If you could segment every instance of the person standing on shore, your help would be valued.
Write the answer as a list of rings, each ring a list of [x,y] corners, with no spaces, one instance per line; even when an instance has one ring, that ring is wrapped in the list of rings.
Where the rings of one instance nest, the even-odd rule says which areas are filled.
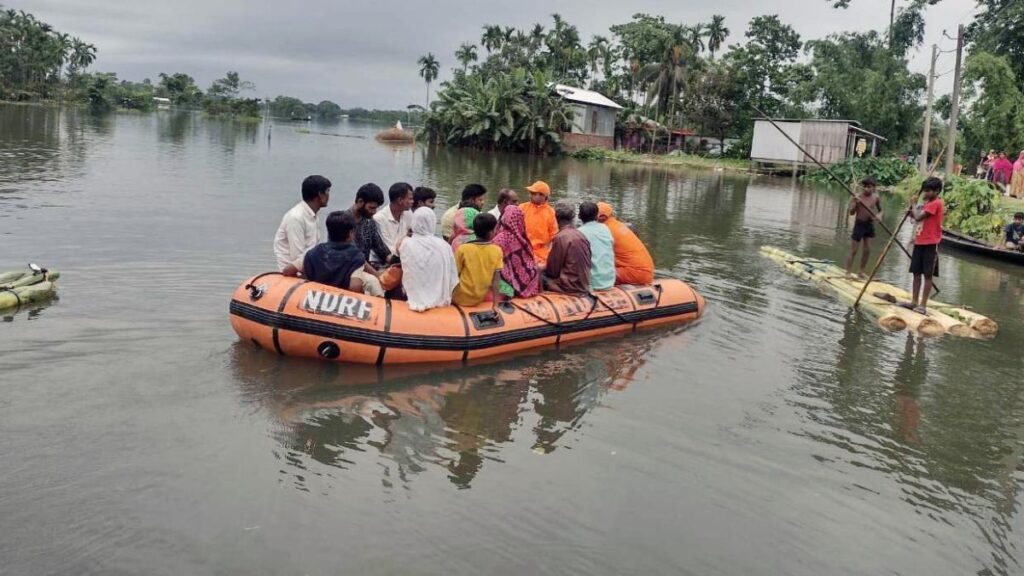
[[[1009,195],[1016,198],[1020,198],[1024,197],[1024,151],[1021,151],[1012,166],[1012,174]]]
[[[855,215],[855,221],[851,237],[851,246],[846,265],[847,277],[853,277],[852,268],[858,249],[862,248],[859,272],[859,276],[864,276],[866,267],[870,256],[870,242],[876,235],[874,222],[882,218],[882,211],[880,198],[876,192],[877,182],[873,176],[869,176],[862,181],[862,193],[855,199],[851,199],[848,208],[848,215]]]
[[[319,243],[319,229],[316,216],[320,209],[328,205],[331,186],[331,181],[321,175],[311,175],[304,179],[301,186],[302,200],[287,212],[283,217],[275,236],[273,249],[279,270],[286,276],[296,276],[301,273],[305,254]]]
[[[520,204],[525,220],[528,237],[530,240],[534,255],[539,267],[545,267],[551,247],[552,240],[559,231],[559,227],[554,210],[549,204],[550,188],[547,183],[539,180],[525,189],[531,193],[530,201]]]
[[[913,274],[912,301],[901,305],[921,314],[927,314],[927,303],[932,287],[933,277],[939,275],[938,246],[942,237],[942,226],[944,218],[944,203],[940,197],[943,187],[942,180],[931,176],[922,183],[921,190],[924,204],[918,205],[918,195],[911,198],[909,209],[910,217],[920,224],[914,239],[914,245],[911,264],[909,271]]]

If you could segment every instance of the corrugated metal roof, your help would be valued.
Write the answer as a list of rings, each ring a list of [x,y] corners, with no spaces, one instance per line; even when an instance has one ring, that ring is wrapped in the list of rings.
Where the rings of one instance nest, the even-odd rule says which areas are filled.
[[[554,90],[564,97],[566,100],[616,109],[621,109],[622,107],[613,101],[601,94],[596,92],[559,84],[553,86]]]

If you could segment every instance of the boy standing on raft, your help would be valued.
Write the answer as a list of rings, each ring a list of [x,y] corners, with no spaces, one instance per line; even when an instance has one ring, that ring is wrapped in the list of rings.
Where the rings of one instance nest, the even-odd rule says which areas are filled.
[[[920,224],[915,236],[910,271],[913,275],[912,302],[901,305],[921,314],[927,314],[927,301],[932,288],[933,276],[939,276],[938,247],[942,237],[942,227],[944,216],[944,203],[939,196],[943,187],[942,181],[933,176],[924,181],[921,187],[924,203],[918,206],[918,195],[912,197],[908,211],[913,219]]]
[[[877,182],[873,176],[869,176],[862,181],[863,190],[856,199],[851,199],[848,209],[848,215],[855,215],[855,222],[851,237],[851,247],[846,264],[846,270],[849,277],[853,276],[852,267],[859,247],[863,247],[860,263],[859,276],[865,276],[865,269],[869,259],[871,241],[876,235],[874,225],[874,220],[880,220],[882,216],[882,210],[879,196],[876,192]]]

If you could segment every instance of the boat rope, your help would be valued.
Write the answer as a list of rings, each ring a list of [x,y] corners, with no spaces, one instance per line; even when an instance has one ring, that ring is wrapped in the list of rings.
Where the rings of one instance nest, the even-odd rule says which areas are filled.
[[[256,281],[266,276],[277,274],[284,276],[281,272],[275,271],[266,272],[256,276],[248,283],[244,287],[244,289],[249,290],[251,299],[253,300],[257,300],[263,296],[263,289],[255,285]]]
[[[600,303],[606,308],[617,318],[624,324],[631,324],[635,327],[637,322],[631,322],[627,319],[622,316],[613,308],[594,293],[590,293],[590,296]]]
[[[540,316],[511,300],[506,301],[515,308],[536,319],[548,325],[556,328],[562,331],[566,330],[575,324],[588,320],[596,309],[598,300],[592,294],[588,294],[592,299],[592,305],[586,316],[581,319],[573,321],[569,323],[554,322],[546,318]]]

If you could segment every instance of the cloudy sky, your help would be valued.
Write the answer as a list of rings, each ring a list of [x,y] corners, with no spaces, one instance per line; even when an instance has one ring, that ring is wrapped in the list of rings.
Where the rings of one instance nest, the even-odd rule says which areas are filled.
[[[502,2],[491,0],[372,1],[332,0],[301,0],[293,2],[253,0],[0,0],[6,7],[24,10],[64,31],[96,44],[99,52],[95,70],[115,72],[127,79],[157,78],[158,73],[183,71],[193,76],[204,89],[227,70],[237,70],[244,79],[255,82],[258,96],[294,95],[307,101],[333,100],[344,107],[397,108],[424,101],[425,87],[417,73],[416,58],[432,51],[442,63],[444,79],[457,63],[452,54],[462,41],[479,42],[482,25],[490,23],[526,27],[536,22],[550,23],[550,13],[557,11],[578,28],[586,41],[593,34],[607,34],[609,25],[628,21],[634,12],[664,15],[669,21],[687,23],[709,20],[713,14],[723,14],[732,33],[728,43],[739,42],[749,20],[756,15],[776,13],[808,40],[839,31],[884,28],[888,20],[889,0],[853,0],[854,8],[835,11],[827,0],[780,0],[770,3],[751,0],[521,0]],[[955,43],[943,37],[944,28],[954,35],[958,23],[967,23],[976,6],[973,0],[944,0],[928,11],[925,47],[913,58],[912,67],[925,73],[931,43],[950,49]],[[953,68],[953,54],[944,54],[937,69],[941,73]],[[937,84],[940,93],[948,90],[952,74],[945,75]]]

